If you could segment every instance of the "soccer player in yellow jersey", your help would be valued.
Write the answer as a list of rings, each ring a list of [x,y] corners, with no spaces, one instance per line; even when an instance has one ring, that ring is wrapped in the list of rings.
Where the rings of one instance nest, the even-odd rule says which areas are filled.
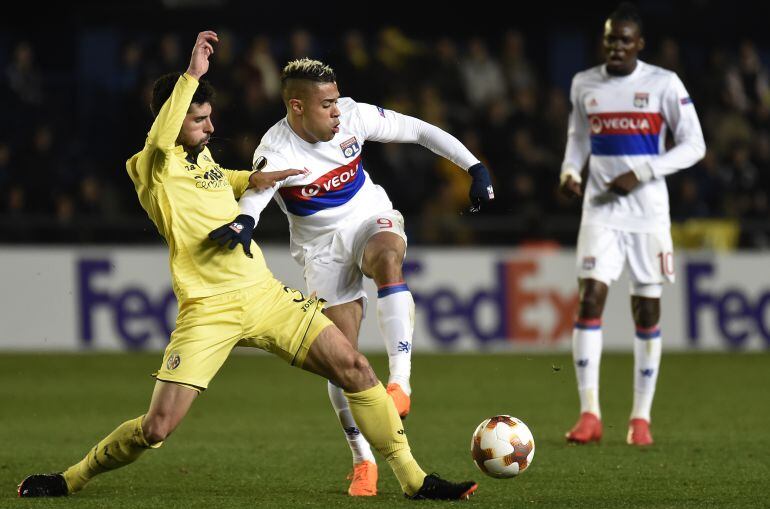
[[[173,287],[180,305],[176,326],[163,359],[147,413],[123,423],[89,450],[83,459],[60,473],[30,475],[18,487],[19,497],[64,496],[81,490],[95,475],[133,463],[145,450],[158,448],[180,423],[196,398],[208,385],[235,346],[255,347],[270,351],[296,366],[334,381],[344,389],[357,423],[368,441],[386,458],[407,497],[418,499],[465,499],[478,488],[476,482],[451,483],[434,474],[426,475],[413,457],[396,408],[364,356],[357,352],[336,326],[321,312],[322,302],[283,285],[272,276],[257,245],[250,245],[248,258],[234,250],[222,255],[214,242],[204,240],[208,232],[239,214],[236,199],[249,187],[271,186],[276,181],[299,173],[296,169],[269,177],[255,173],[226,170],[217,165],[206,146],[214,129],[211,119],[213,88],[199,79],[207,72],[217,34],[207,30],[198,35],[187,71],[179,77],[163,76],[154,86],[152,106],[156,116],[142,151],[127,161],[127,168],[142,205],[168,244]],[[226,226],[250,237],[254,225],[236,220]]]

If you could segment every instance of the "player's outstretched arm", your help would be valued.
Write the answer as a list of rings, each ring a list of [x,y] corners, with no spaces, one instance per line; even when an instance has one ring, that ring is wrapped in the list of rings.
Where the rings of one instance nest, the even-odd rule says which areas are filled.
[[[249,178],[249,189],[253,189],[259,192],[272,188],[275,184],[293,176],[308,174],[307,170],[288,169],[286,170],[266,172],[256,171],[251,174]]]
[[[238,244],[242,245],[245,256],[252,257],[250,248],[253,232],[261,211],[269,201],[274,192],[275,184],[293,176],[306,174],[308,170],[300,170],[292,169],[268,172],[262,172],[255,169],[249,177],[249,192],[244,194],[240,201],[242,209],[246,209],[231,222],[225,224],[210,232],[208,236],[210,240],[217,242],[221,246],[228,246],[230,250],[234,249]]]
[[[274,187],[276,183],[280,182],[292,176],[307,174],[305,170],[287,170],[263,173],[256,170],[250,174],[248,172],[221,168],[222,171],[232,187],[235,199],[240,199],[246,191],[252,189],[258,192],[265,191]]]
[[[482,204],[490,202],[494,199],[494,192],[489,171],[457,138],[440,128],[417,118],[363,103],[356,104],[365,139],[385,143],[394,142],[419,144],[460,167],[467,170],[473,179],[469,193],[472,213],[480,210]]]

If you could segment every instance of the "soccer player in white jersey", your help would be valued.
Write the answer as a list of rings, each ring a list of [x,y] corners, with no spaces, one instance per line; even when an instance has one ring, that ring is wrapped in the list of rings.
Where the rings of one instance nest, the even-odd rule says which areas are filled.
[[[667,191],[665,176],[693,165],[705,155],[705,144],[694,106],[683,84],[675,73],[637,60],[637,53],[644,48],[641,20],[634,6],[624,3],[606,21],[604,28],[605,64],[578,73],[573,80],[567,145],[561,171],[561,189],[569,196],[581,196],[581,168],[589,160],[577,254],[580,305],[573,335],[573,351],[581,411],[579,422],[565,435],[569,442],[586,443],[602,439],[602,426],[599,399],[599,368],[602,346],[601,319],[609,285],[618,278],[626,263],[629,269],[632,314],[636,329],[634,341],[634,394],[627,438],[629,444],[643,446],[654,443],[650,431],[651,409],[661,357],[660,304],[663,281],[674,282],[674,267]],[[666,129],[672,131],[674,147],[665,151]]]
[[[366,141],[417,143],[450,160],[472,176],[470,197],[474,207],[495,198],[488,171],[470,151],[453,136],[426,122],[375,106],[340,97],[334,71],[322,62],[302,58],[288,63],[282,74],[282,95],[288,115],[268,130],[254,154],[254,166],[268,172],[304,168],[305,174],[289,178],[281,184],[258,192],[245,194],[240,201],[241,213],[235,221],[252,227],[272,197],[289,218],[292,256],[303,266],[307,289],[327,301],[325,312],[355,346],[366,305],[363,276],[373,279],[378,288],[377,320],[388,351],[390,376],[387,388],[402,418],[410,411],[410,381],[414,302],[403,277],[402,268],[407,243],[402,215],[394,208],[385,191],[374,183],[363,167],[361,156]],[[349,492],[350,496],[372,496],[377,492],[377,466],[370,447],[358,429],[341,388],[329,382],[328,391],[353,454],[354,468]],[[227,240],[231,249],[241,241],[234,229]]]

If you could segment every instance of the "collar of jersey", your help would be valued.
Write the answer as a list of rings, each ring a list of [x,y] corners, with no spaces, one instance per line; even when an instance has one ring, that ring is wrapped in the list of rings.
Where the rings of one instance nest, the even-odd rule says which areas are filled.
[[[646,65],[643,61],[637,59],[637,64],[635,69],[629,74],[625,76],[616,76],[609,74],[606,70],[606,64],[601,66],[601,70],[602,74],[605,78],[619,81],[623,81],[632,79],[639,75],[639,74]]]
[[[188,157],[188,153],[184,149],[183,145],[176,145],[173,149],[174,153],[181,156],[185,161],[189,162]],[[206,151],[208,147],[204,147],[204,149],[199,152],[195,159],[194,164],[198,164],[198,160]]]

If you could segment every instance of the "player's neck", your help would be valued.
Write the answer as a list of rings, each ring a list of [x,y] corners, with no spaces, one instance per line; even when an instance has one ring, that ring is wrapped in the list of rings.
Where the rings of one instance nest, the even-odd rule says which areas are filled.
[[[191,163],[195,164],[199,155],[203,150],[203,148],[196,146],[190,147],[183,145],[182,146],[186,154],[186,159]]]
[[[287,115],[287,120],[290,127],[293,132],[300,138],[307,143],[314,144],[319,141],[312,136],[303,128],[302,123],[298,118],[291,115]]]
[[[605,66],[606,72],[611,76],[618,77],[622,77],[631,75],[637,68],[639,64],[639,60],[634,60],[632,64],[628,68],[622,69],[613,69],[606,65]]]

